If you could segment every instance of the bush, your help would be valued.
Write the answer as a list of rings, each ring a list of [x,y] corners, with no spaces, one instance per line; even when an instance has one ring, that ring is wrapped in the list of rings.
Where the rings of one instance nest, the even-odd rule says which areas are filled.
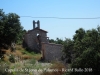
[[[9,59],[10,62],[15,63],[15,59],[13,55],[11,55]]]

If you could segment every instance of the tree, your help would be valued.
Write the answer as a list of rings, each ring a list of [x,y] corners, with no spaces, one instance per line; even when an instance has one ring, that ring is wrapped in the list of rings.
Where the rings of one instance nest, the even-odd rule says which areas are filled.
[[[6,16],[4,12],[3,13],[3,9],[0,9],[0,40],[1,44],[0,42],[0,48],[1,48],[3,44],[1,43],[5,40],[3,39],[4,33],[4,29],[5,23],[6,19],[5,21]]]
[[[15,41],[16,42],[17,41],[19,36],[17,35],[19,35],[22,30],[23,32],[23,27],[21,26],[19,18],[20,18],[17,14],[13,13],[5,14],[3,11],[3,9],[0,9],[0,18],[1,16],[0,21],[0,50],[2,48],[6,48],[10,47],[11,43]]]
[[[64,49],[63,47],[63,51],[65,54],[64,59],[66,59],[67,57],[66,63],[71,63],[73,51],[73,44],[74,46],[73,40],[66,38],[65,39],[63,45]]]
[[[81,29],[76,30],[76,33],[73,37],[74,49],[75,50],[73,50],[75,55],[74,55],[76,59],[80,54],[81,56],[82,51],[83,53],[84,48],[82,39],[83,39],[85,34],[85,30],[83,28],[79,28]]]
[[[63,44],[64,41],[62,39],[58,38],[55,39],[57,40],[51,39],[49,39],[50,44],[51,43],[62,44]]]
[[[27,32],[24,28],[24,30],[21,30],[17,37],[17,44],[22,44],[23,43],[23,39],[26,32]]]
[[[98,28],[100,28],[99,26],[97,29],[93,29],[85,31],[84,36],[80,39],[76,39],[78,40],[74,39],[74,46],[77,51],[76,53],[75,51],[75,56],[77,54],[81,54],[77,56],[73,62],[71,66],[73,68],[78,68],[76,69],[80,68],[84,70],[85,71],[87,72],[71,72],[70,75],[87,75],[85,74],[92,75],[98,75],[96,73],[100,72],[100,64],[99,66],[100,62],[100,37]],[[81,36],[81,34],[78,35]]]
[[[49,39],[49,43],[55,43],[55,40],[53,39]]]
[[[56,38],[55,43],[58,44],[63,44],[63,40],[59,38]]]

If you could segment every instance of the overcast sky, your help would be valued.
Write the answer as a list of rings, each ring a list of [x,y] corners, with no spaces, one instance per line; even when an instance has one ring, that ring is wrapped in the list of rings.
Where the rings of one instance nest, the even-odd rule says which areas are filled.
[[[20,21],[22,26],[27,30],[31,30],[33,28],[32,21],[35,20],[35,21],[40,20],[40,28],[45,30],[48,31],[48,37],[50,37],[50,39],[56,39],[58,37],[62,39],[67,38],[72,38],[75,33],[75,31],[81,27],[85,29],[86,30],[90,29],[95,28],[98,26],[96,25],[100,25],[100,18],[96,18],[98,17],[100,17],[100,0],[0,0],[0,7],[6,14],[9,13],[15,13],[19,15],[20,17]],[[66,19],[50,18],[31,18],[33,17],[51,17],[68,18]],[[80,18],[94,18],[96,19],[78,19]],[[31,17],[22,17],[24,16],[33,16]],[[74,18],[79,18],[77,19],[72,19]],[[68,19],[69,18],[71,19]]]

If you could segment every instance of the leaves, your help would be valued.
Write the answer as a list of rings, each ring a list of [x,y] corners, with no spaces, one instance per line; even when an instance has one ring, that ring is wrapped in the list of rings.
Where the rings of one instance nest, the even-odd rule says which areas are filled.
[[[17,42],[19,35],[19,33],[20,35],[23,30],[23,27],[21,26],[19,18],[21,18],[15,13],[11,13],[5,14],[3,11],[3,9],[0,9],[0,15],[2,18],[0,20],[0,47],[2,47],[6,45],[6,46],[10,46],[10,45],[12,41],[16,41]],[[21,36],[20,38],[22,38]],[[23,35],[23,34],[22,33],[22,35]]]
[[[75,54],[74,52],[75,57],[71,67],[74,68],[92,68],[93,69],[92,74],[89,73],[89,71],[86,73],[76,73],[74,72],[69,74],[72,75],[82,75],[89,74],[87,75],[91,74],[89,75],[93,75],[96,73],[94,72],[99,72],[100,68],[100,66],[98,66],[100,63],[100,42],[99,29],[93,29],[85,31],[83,31],[79,29],[79,30],[76,31],[76,35],[75,33],[73,40],[74,38],[74,48]],[[100,26],[97,27],[100,28]],[[81,38],[79,37],[82,36]]]

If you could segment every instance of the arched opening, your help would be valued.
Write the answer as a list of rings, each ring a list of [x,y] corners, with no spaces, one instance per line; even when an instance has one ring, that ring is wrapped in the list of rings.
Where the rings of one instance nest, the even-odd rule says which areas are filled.
[[[39,52],[41,49],[41,37],[39,33],[37,33],[36,36],[36,42],[37,46],[36,47],[38,48],[36,48]]]
[[[39,33],[37,33],[37,36],[39,36]]]

